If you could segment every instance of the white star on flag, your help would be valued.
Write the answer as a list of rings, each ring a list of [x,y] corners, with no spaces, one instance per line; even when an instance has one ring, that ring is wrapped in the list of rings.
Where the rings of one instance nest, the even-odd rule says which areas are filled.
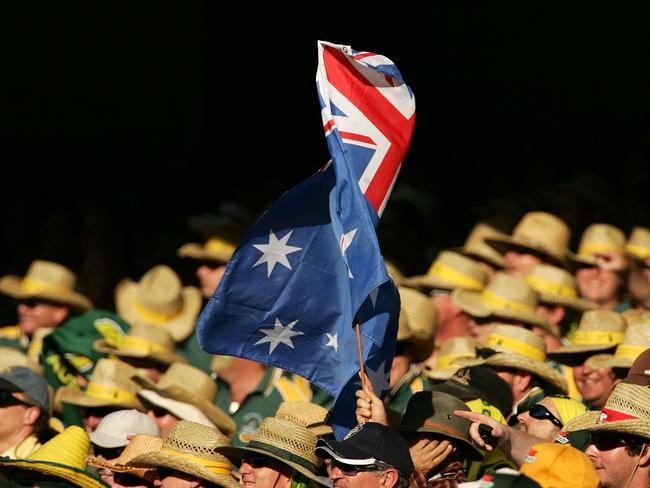
[[[270,345],[269,355],[273,353],[274,349],[281,343],[286,345],[293,349],[292,337],[305,334],[302,332],[292,330],[298,320],[291,322],[285,326],[284,326],[277,317],[273,329],[261,329],[259,330],[267,336],[257,341],[254,345],[257,345],[265,343],[269,343]]]
[[[336,332],[335,334],[325,333],[328,338],[328,342],[325,347],[330,347],[334,348],[335,351],[338,352],[338,341]]]
[[[252,267],[254,267],[267,262],[267,276],[269,278],[276,264],[280,264],[291,270],[291,266],[286,256],[288,254],[302,250],[302,248],[286,244],[293,232],[294,231],[289,231],[285,236],[278,240],[276,236],[271,229],[270,231],[268,244],[256,244],[252,246],[263,253],[257,261]]]
[[[390,390],[389,381],[389,377],[388,372],[385,371],[385,365],[386,361],[384,360],[376,369],[372,369],[366,364],[364,369],[370,381],[377,396],[382,397],[384,393]],[[356,384],[361,388],[361,383],[359,380]]]
[[[354,238],[358,228],[355,228],[350,231],[342,235],[341,238],[340,247],[342,256],[345,256],[345,252],[352,242]],[[353,278],[351,271],[348,265],[348,270],[349,278]]]

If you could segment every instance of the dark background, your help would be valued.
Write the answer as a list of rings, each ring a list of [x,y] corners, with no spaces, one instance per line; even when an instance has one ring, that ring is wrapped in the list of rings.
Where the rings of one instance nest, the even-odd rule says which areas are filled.
[[[15,2],[1,7],[0,28],[3,35],[1,131],[2,164],[0,274],[23,274],[34,257],[64,262],[79,274],[84,292],[101,307],[111,308],[114,285],[125,275],[137,280],[149,267],[162,262],[175,266],[189,284],[193,279],[191,265],[174,256],[182,243],[202,240],[189,218],[218,212],[224,202],[235,202],[246,208],[251,221],[284,192],[318,169],[328,158],[315,89],[316,41],[321,39],[387,55],[396,63],[417,98],[417,119],[411,147],[378,231],[383,252],[408,274],[423,273],[440,249],[462,243],[474,223],[485,219],[508,233],[526,210],[548,210],[564,218],[572,228],[574,250],[584,227],[593,222],[609,222],[629,233],[633,225],[650,225],[648,204],[650,105],[648,8],[615,4],[606,6],[472,5],[456,2],[363,2],[298,6],[273,2],[224,4],[216,1],[138,2],[122,3]],[[5,320],[11,320],[12,303],[4,297],[0,309]]]

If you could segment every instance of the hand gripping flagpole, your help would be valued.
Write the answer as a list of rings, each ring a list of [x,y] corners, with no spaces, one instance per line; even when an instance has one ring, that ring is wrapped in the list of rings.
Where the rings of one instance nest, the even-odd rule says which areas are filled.
[[[365,377],[366,379],[364,363],[362,346],[360,330],[360,324],[359,320],[358,315],[355,315],[355,322],[356,322],[355,326],[357,341],[358,351],[360,366],[359,376],[360,376],[362,387],[365,391],[366,386],[366,382]]]

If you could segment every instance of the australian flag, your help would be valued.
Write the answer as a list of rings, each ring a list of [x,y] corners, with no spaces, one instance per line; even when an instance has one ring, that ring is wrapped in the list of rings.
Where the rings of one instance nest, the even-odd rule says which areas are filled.
[[[385,206],[408,148],[415,119],[415,104],[413,94],[394,64],[386,57],[371,53],[354,51],[350,47],[318,41],[317,85],[323,125],[332,159],[325,167],[280,197],[247,232],[230,261],[220,285],[198,318],[197,329],[201,347],[209,353],[237,356],[272,365],[303,376],[328,392],[336,399],[331,418],[339,426],[338,435],[354,426],[354,390],[359,388],[358,372],[360,368],[355,323],[360,322],[364,362],[378,395],[388,392],[388,377],[394,351],[399,311],[399,295],[386,270],[374,229]]]

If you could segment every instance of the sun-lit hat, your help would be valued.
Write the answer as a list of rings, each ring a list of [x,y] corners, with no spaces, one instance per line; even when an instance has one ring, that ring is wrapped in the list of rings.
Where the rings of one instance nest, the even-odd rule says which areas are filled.
[[[586,430],[591,431],[609,431],[638,436],[650,440],[650,388],[639,385],[622,382],[616,385],[610,394],[602,410],[591,411],[570,421],[564,428],[569,432]]]
[[[622,340],[616,347],[614,354],[598,354],[590,357],[585,363],[586,366],[594,369],[610,367],[623,368],[630,368],[637,357],[643,352],[650,347],[650,325],[636,324],[628,327]]]
[[[626,254],[634,259],[640,260],[644,260],[650,256],[650,228],[642,227],[637,226],[633,228],[629,237],[625,245],[625,250]]]
[[[11,477],[12,470],[24,470],[35,471],[43,475],[58,477],[84,488],[90,488],[107,487],[108,485],[94,476],[86,470],[85,459],[90,451],[90,438],[84,429],[78,426],[70,426],[44,444],[26,458],[18,459],[0,458],[0,473],[7,474]]]
[[[318,438],[315,434],[306,428],[288,420],[280,419],[273,417],[266,417],[262,421],[258,429],[249,442],[242,447],[228,446],[219,447],[218,451],[237,464],[241,463],[241,457],[249,453],[264,454],[296,470],[310,479],[318,482],[322,482],[317,475],[321,461],[315,454],[315,449]]]
[[[484,239],[495,237],[507,237],[507,234],[503,233],[486,223],[480,222],[474,226],[462,247],[449,249],[466,256],[472,259],[483,262],[500,269],[505,266],[505,260],[502,254],[494,248],[486,243]]]
[[[53,262],[41,260],[33,260],[24,277],[9,275],[0,278],[0,292],[17,299],[24,299],[37,298],[69,306],[79,311],[85,311],[92,308],[93,304],[87,297],[74,291],[77,281],[77,276],[65,266]]]
[[[591,460],[585,453],[569,444],[545,442],[535,444],[528,452],[520,469],[521,473],[536,481],[543,488],[598,488],[600,484],[600,478]]]
[[[66,386],[60,387],[56,393],[55,403],[62,402],[84,407],[115,407],[115,409],[134,409],[145,411],[144,407],[138,399],[136,393],[140,388],[138,384],[132,381],[131,377],[136,374],[136,368],[122,361],[108,358],[101,358],[97,363],[91,375],[90,380],[85,389],[81,390]]]
[[[562,346],[548,353],[549,357],[555,360],[561,360],[565,359],[567,355],[571,355],[577,353],[594,352],[601,352],[608,349],[612,349],[621,342],[624,336],[626,325],[621,314],[613,311],[603,310],[591,310],[583,312],[578,328],[571,341],[571,344]]]
[[[158,436],[140,433],[133,436],[121,453],[119,457],[112,461],[107,460],[101,455],[97,456],[93,455],[86,458],[86,463],[91,466],[98,468],[106,468],[118,473],[129,473],[151,482],[158,478],[155,468],[141,468],[125,465],[130,461],[143,454],[160,451],[163,444],[163,439]]]
[[[552,261],[557,265],[563,266],[570,239],[570,229],[564,221],[555,215],[545,212],[534,211],[525,214],[513,230],[511,236],[485,238],[485,242],[493,247],[503,255],[512,247],[523,248],[533,254],[541,255]]]
[[[626,241],[625,235],[623,231],[613,225],[601,223],[596,223],[588,226],[583,233],[579,245],[577,254],[567,250],[567,256],[573,263],[579,266],[595,266],[599,264],[597,254],[608,253],[623,255]]]
[[[413,362],[418,363],[423,361],[429,357],[433,351],[437,314],[435,306],[428,296],[414,289],[403,286],[398,287],[401,303],[397,341],[409,343]]]
[[[116,287],[115,296],[116,310],[126,321],[133,325],[144,323],[163,327],[169,331],[175,342],[180,342],[184,340],[193,332],[196,319],[200,311],[202,303],[202,296],[199,288],[190,286],[183,287],[180,279],[173,269],[165,265],[157,265],[145,273],[137,283],[128,278],[121,281]]]
[[[123,447],[127,445],[129,436],[141,433],[152,435],[160,435],[160,430],[155,421],[146,414],[133,409],[125,409],[111,412],[102,418],[100,422],[95,429],[90,435],[91,442],[96,445],[106,448],[112,448]]]
[[[554,266],[546,264],[539,264],[533,266],[525,279],[528,283],[539,295],[539,301],[542,303],[565,306],[579,311],[590,310],[598,308],[597,304],[578,296],[576,281],[572,274],[564,269]]]
[[[185,359],[175,353],[175,344],[169,332],[165,329],[158,326],[145,324],[134,324],[126,335],[116,335],[110,344],[106,339],[98,340],[93,343],[93,347],[97,351],[109,354],[113,356],[129,358],[149,359],[156,362],[169,365],[174,362],[187,362]]]
[[[481,290],[486,285],[488,277],[486,273],[476,261],[461,254],[449,251],[442,251],[433,262],[426,274],[407,278],[403,282],[404,285],[418,288],[429,289],[452,290],[456,288],[463,288],[473,290]]]
[[[552,323],[545,317],[537,313],[538,297],[537,292],[524,280],[497,270],[488,286],[481,291],[457,289],[452,292],[452,302],[470,315],[478,317],[484,317],[493,316],[497,318],[520,321],[525,324],[538,326],[559,338],[559,329],[557,325]]]
[[[177,250],[178,257],[186,257],[199,260],[213,261],[224,264],[228,262],[235,250],[236,245],[223,237],[211,237],[202,244],[194,243],[186,243]]]
[[[165,401],[167,399],[193,406],[201,412],[218,428],[227,435],[234,433],[236,426],[234,420],[226,413],[213,403],[217,392],[217,385],[205,372],[188,364],[178,363],[173,363],[156,383],[135,374],[131,378],[143,388],[139,395],[147,401],[170,411],[179,417],[183,419],[183,412],[176,409],[174,405],[179,406]],[[153,392],[157,395],[148,395],[146,390]]]
[[[307,401],[283,401],[278,407],[275,414],[275,418],[288,420],[305,427],[318,436],[333,433],[332,427],[326,421],[329,410],[324,407],[315,403]]]
[[[451,337],[441,342],[438,347],[438,351],[433,364],[426,363],[422,370],[423,375],[428,378],[435,380],[448,380],[461,366],[456,361],[463,358],[476,358],[476,351],[479,343],[473,338],[464,336],[457,336]]]
[[[143,468],[164,467],[182,472],[227,488],[239,488],[239,484],[232,474],[233,467],[230,461],[218,452],[219,448],[230,445],[230,440],[217,429],[189,421],[181,420],[174,426],[165,439],[160,450],[139,455],[127,462],[127,466]]]

